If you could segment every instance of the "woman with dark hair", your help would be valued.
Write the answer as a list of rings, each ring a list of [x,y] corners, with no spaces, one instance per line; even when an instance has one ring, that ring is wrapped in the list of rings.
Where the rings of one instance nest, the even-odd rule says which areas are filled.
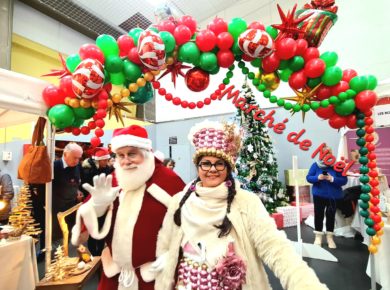
[[[165,167],[167,167],[173,170],[175,167],[175,162],[174,160],[170,158],[165,158],[167,159],[164,159],[163,163]]]
[[[280,280],[285,289],[305,290],[328,289],[325,285],[321,284],[315,274],[297,254],[283,233],[278,231],[274,222],[257,196],[240,188],[239,183],[231,175],[235,167],[235,161],[240,145],[240,138],[233,126],[206,121],[191,128],[189,137],[196,149],[194,161],[197,168],[198,178],[186,186],[182,193],[175,195],[172,199],[159,234],[157,246],[157,260],[151,265],[157,273],[155,286],[156,290],[185,289],[223,289],[262,290],[271,289],[263,265],[266,264]]]

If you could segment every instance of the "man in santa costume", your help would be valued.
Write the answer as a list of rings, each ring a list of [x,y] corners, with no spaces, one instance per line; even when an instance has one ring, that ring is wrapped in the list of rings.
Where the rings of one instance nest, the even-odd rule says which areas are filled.
[[[165,167],[152,153],[152,144],[145,129],[135,124],[127,128],[115,129],[111,143],[112,152],[116,152],[115,173],[119,187],[112,187],[112,176],[103,174],[94,177],[94,186],[85,183],[84,187],[92,197],[78,209],[76,224],[72,230],[72,244],[77,245],[81,242],[84,227],[94,239],[105,239],[107,246],[102,253],[103,272],[98,289],[103,290],[123,289],[130,290],[154,290],[154,274],[152,264],[155,258],[157,235],[162,223],[171,196],[181,191],[185,184],[173,171]],[[103,226],[99,228],[99,219]]]

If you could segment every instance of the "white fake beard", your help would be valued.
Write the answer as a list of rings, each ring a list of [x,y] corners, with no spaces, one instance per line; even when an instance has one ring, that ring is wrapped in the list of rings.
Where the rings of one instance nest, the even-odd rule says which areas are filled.
[[[117,160],[115,163],[115,174],[117,178],[118,184],[124,191],[132,191],[137,189],[146,183],[147,180],[149,180],[153,173],[155,168],[154,157],[150,152],[146,152],[143,164],[135,165],[134,164],[127,168],[122,168]]]

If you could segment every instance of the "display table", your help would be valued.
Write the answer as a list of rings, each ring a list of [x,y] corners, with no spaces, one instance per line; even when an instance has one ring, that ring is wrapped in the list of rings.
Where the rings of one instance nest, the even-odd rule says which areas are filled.
[[[22,236],[19,240],[9,241],[0,244],[0,258],[1,262],[0,279],[0,290],[31,290],[35,289],[35,286],[38,281],[38,274],[34,244],[32,238],[28,236]]]
[[[390,258],[389,260],[390,252],[390,224],[385,223],[384,229],[384,233],[381,237],[381,243],[378,247],[378,253],[374,255],[375,265],[376,282],[381,285],[383,290],[390,289]],[[369,258],[366,272],[369,277],[371,273],[370,260]]]
[[[91,269],[90,269],[82,274],[70,277],[66,279],[59,281],[51,281],[49,282],[42,280],[37,284],[36,290],[76,290],[81,289],[84,285],[92,276],[96,271],[100,269],[101,261],[100,257],[94,257],[94,259],[91,263]]]

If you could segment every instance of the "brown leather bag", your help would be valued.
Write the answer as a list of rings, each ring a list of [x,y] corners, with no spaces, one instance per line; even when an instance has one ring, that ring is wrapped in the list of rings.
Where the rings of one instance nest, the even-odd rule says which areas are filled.
[[[46,119],[40,116],[35,126],[32,138],[32,145],[28,149],[21,161],[18,168],[18,178],[23,180],[26,184],[40,184],[50,182],[52,178],[52,168],[49,156],[47,151],[47,147],[43,144],[43,135],[46,123]]]

